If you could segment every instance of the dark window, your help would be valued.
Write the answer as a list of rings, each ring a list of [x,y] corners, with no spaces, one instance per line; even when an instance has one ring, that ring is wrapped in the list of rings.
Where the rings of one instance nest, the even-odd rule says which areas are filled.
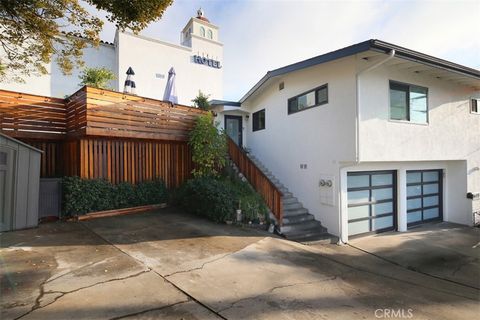
[[[283,90],[284,88],[284,82],[280,82],[279,85],[279,90]]]
[[[263,109],[254,113],[253,114],[253,131],[257,131],[260,130],[265,129],[265,109]]]
[[[408,121],[415,123],[427,123],[428,119],[427,115],[428,111],[428,105],[427,101],[428,97],[428,89],[423,87],[399,83],[391,81],[390,84],[390,119]]]
[[[479,104],[480,99],[471,99],[471,112],[474,113],[480,114],[479,106],[480,102]]]
[[[292,98],[288,99],[288,114],[296,113],[297,112],[324,104],[328,103],[328,85],[324,85],[314,89]]]

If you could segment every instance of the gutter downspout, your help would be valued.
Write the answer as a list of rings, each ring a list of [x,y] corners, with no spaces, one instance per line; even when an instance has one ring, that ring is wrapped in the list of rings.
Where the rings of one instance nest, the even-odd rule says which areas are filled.
[[[353,165],[358,165],[360,162],[360,145],[359,130],[360,120],[359,120],[361,108],[360,89],[360,76],[363,74],[375,69],[390,60],[395,57],[396,50],[392,49],[389,53],[388,56],[374,64],[364,69],[357,72],[355,78],[356,82],[355,111],[355,161]],[[343,201],[340,201],[340,205],[339,224],[340,227],[339,240],[338,244],[345,244],[347,238],[344,239],[344,236],[342,232],[344,210],[342,210],[343,205]],[[339,167],[339,176],[341,181],[342,169],[351,165],[344,165]]]

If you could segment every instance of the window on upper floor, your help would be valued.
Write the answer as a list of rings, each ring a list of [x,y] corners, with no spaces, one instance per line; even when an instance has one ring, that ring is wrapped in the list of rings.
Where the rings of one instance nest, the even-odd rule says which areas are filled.
[[[423,87],[391,81],[390,82],[390,119],[393,120],[406,121],[414,123],[428,123],[428,89]]]
[[[200,27],[200,35],[203,37],[205,37],[205,28],[204,27]]]
[[[288,99],[288,114],[292,114],[303,110],[311,108],[328,103],[328,85],[326,84],[321,86],[300,95]]]
[[[213,33],[211,29],[209,29],[207,33],[207,35],[209,39],[213,39]]]
[[[478,114],[480,114],[480,99],[476,99],[474,98],[470,100],[470,109],[471,113]]]
[[[263,109],[254,113],[253,114],[253,118],[252,129],[253,131],[257,131],[265,129],[266,125],[265,113],[265,109]]]

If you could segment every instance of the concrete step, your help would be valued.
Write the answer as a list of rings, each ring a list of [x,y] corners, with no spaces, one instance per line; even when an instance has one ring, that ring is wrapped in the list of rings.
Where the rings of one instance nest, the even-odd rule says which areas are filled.
[[[283,215],[284,217],[293,216],[304,214],[308,213],[308,210],[302,207],[303,208],[293,209],[285,210],[283,211]]]
[[[312,219],[313,220],[298,221],[300,222],[285,224],[285,222],[284,222],[281,228],[281,232],[285,234],[286,233],[294,233],[303,231],[307,231],[314,230],[318,228],[323,228],[323,227],[319,221]]]
[[[282,204],[284,205],[293,203],[298,202],[297,198],[296,198],[292,196],[288,197],[283,196],[285,197],[282,197]]]
[[[311,214],[307,213],[305,214],[283,217],[283,225],[288,225],[302,222],[314,220],[314,216]]]
[[[326,236],[328,233],[326,228],[322,226],[320,222],[313,220],[317,223],[309,223],[307,227],[301,228],[303,227],[293,228],[284,230],[284,227],[281,228],[281,232],[283,236],[290,240],[299,241],[303,241],[310,238],[311,239],[314,237]]]
[[[290,238],[289,240],[290,240],[302,243],[307,245],[322,244],[334,244],[338,243],[339,239],[339,238],[326,232],[325,233],[315,234],[316,235],[311,235],[307,237],[303,235],[299,237]]]
[[[287,204],[283,204],[283,209],[286,210],[291,210],[303,208],[303,206],[300,202],[296,201],[298,202],[292,202]]]

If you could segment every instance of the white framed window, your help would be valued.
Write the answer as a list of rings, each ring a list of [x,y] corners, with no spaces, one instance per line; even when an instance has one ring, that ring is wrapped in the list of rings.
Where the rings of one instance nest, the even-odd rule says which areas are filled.
[[[213,33],[211,29],[209,29],[207,33],[207,37],[210,39],[213,39]]]
[[[321,86],[303,93],[292,98],[288,99],[288,115],[295,113],[315,107],[328,103],[328,84],[326,84]]]
[[[200,35],[203,37],[205,37],[205,28],[204,27],[200,27]]]
[[[423,87],[392,81],[390,81],[390,119],[394,120],[425,124],[428,123],[428,89]]]
[[[470,99],[470,112],[474,114],[480,114],[480,99],[475,98],[471,98],[473,99]]]

